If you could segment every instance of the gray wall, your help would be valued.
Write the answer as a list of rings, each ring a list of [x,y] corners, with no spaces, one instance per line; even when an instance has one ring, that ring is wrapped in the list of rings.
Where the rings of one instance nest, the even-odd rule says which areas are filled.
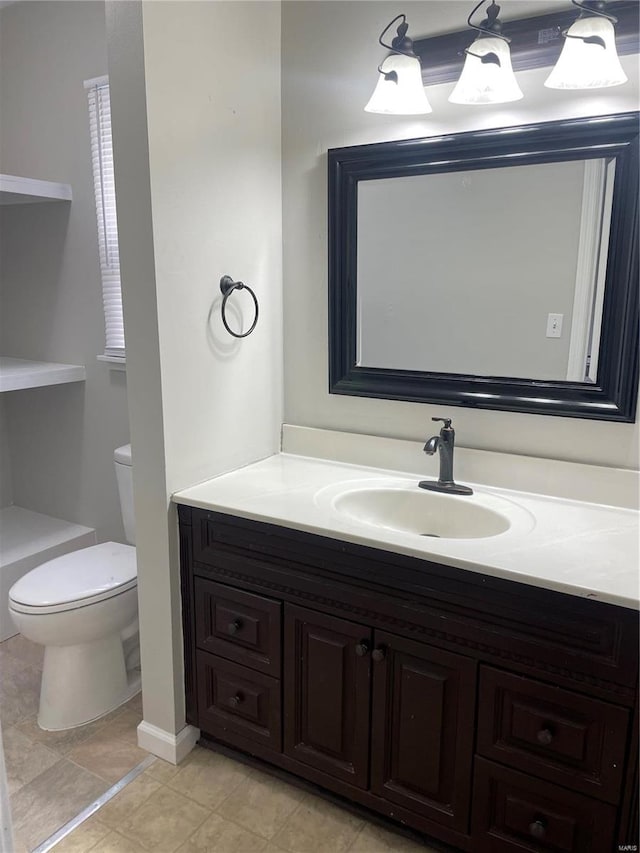
[[[99,539],[124,539],[112,457],[113,449],[129,440],[125,374],[96,361],[104,346],[104,335],[86,97],[82,81],[107,72],[104,9],[100,2],[32,2],[9,5],[1,10],[0,172],[69,183],[73,192],[73,203],[4,207],[2,214],[1,350],[7,356],[86,364],[87,382],[4,394],[4,429],[11,458],[13,503],[30,509],[98,528]]]
[[[522,101],[493,107],[452,105],[447,102],[453,83],[428,88],[433,114],[422,117],[398,117],[367,114],[363,110],[376,82],[376,69],[384,53],[377,40],[382,29],[400,10],[395,2],[322,2],[283,2],[283,233],[285,385],[285,419],[288,423],[419,440],[431,432],[430,416],[452,416],[461,446],[634,468],[639,465],[639,426],[418,404],[328,394],[327,307],[327,231],[326,152],[328,148],[543,121],[558,118],[638,109],[638,56],[622,58],[630,82],[615,89],[574,93],[545,89],[546,69],[519,73],[519,81],[525,97]],[[443,2],[406,2],[401,11],[407,13],[411,34],[417,36],[462,29],[469,11],[469,3],[447,0]],[[522,1],[503,5],[504,17],[525,17],[558,4]]]
[[[566,380],[580,230],[585,163],[540,164],[360,182],[358,202],[358,282],[361,364],[365,366],[543,379]],[[562,337],[546,338],[547,314],[563,314]]]

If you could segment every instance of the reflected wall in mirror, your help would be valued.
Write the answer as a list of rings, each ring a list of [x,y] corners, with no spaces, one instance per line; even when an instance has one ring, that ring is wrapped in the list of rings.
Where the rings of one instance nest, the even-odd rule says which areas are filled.
[[[637,224],[638,114],[634,113],[333,150],[329,152],[330,391],[338,393],[626,421],[634,419],[638,371],[638,289]]]
[[[615,163],[603,158],[363,181],[358,184],[357,329],[359,366],[494,376],[506,374],[533,379],[594,381],[596,375]]]

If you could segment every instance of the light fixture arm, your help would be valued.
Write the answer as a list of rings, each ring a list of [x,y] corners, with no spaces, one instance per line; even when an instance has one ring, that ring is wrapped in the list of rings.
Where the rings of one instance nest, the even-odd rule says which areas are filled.
[[[510,44],[510,39],[501,33],[501,23],[498,18],[500,7],[493,0],[487,10],[487,18],[480,24],[475,24],[471,21],[474,15],[487,0],[480,0],[469,15],[467,19],[468,26],[481,34],[478,38],[489,37],[497,37]],[[485,54],[478,54],[467,48],[464,53],[475,57],[483,64],[494,64],[501,68],[501,63],[498,55],[494,52],[489,52]]]
[[[413,50],[413,42],[411,38],[406,35],[408,28],[408,24],[406,20],[406,15],[400,14],[393,19],[385,28],[379,36],[379,41],[380,45],[394,53],[411,57],[415,57]],[[391,43],[387,44],[383,39],[385,35],[399,19],[403,22],[397,27],[396,34]]]
[[[500,11],[500,7],[496,4],[495,0],[492,0],[491,4],[486,11],[487,18],[480,24],[473,24],[472,19],[475,14],[487,0],[480,0],[469,15],[467,19],[468,26],[486,36],[497,37],[510,44],[511,40],[501,33],[501,23],[498,18]]]
[[[589,4],[586,0],[571,0],[572,4],[581,10],[587,16],[594,16],[606,18],[614,24],[619,21],[616,17],[605,11],[605,4],[603,0],[599,0],[593,4]]]
[[[572,0],[572,4],[581,10],[581,14],[577,20],[590,17],[601,17],[609,21],[613,24],[617,23],[618,19],[614,16],[604,11],[605,5],[604,0],[598,0],[590,5],[586,0]],[[581,36],[570,33],[568,28],[561,33],[564,38],[572,38],[580,40],[587,44],[596,44],[606,50],[606,45],[604,41],[601,37],[596,35],[590,36]]]
[[[417,58],[413,50],[413,42],[411,38],[407,36],[408,26],[406,15],[400,14],[393,19],[385,28],[379,36],[379,42],[381,46],[395,54],[407,56],[413,58]],[[382,67],[382,62],[378,67],[378,72],[388,81],[398,83],[398,78],[396,71],[385,72]],[[402,20],[396,30],[396,35],[389,45],[383,40],[385,35],[393,26],[396,22]]]

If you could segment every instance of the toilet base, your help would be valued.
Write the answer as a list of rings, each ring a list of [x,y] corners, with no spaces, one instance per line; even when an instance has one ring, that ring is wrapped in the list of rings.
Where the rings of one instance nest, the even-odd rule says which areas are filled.
[[[139,692],[141,684],[140,672],[138,668],[127,672],[121,637],[117,634],[93,642],[72,646],[49,646],[45,648],[39,711],[37,720],[40,728],[49,731],[59,731],[77,727],[96,720],[123,704]]]

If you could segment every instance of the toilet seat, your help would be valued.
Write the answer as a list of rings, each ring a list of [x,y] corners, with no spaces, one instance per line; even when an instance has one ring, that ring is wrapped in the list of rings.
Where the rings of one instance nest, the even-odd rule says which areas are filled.
[[[9,607],[17,612],[46,614],[66,611],[88,606],[97,602],[117,596],[135,587],[137,583],[136,547],[113,542],[107,542],[69,553],[38,566],[14,584],[9,595]]]

